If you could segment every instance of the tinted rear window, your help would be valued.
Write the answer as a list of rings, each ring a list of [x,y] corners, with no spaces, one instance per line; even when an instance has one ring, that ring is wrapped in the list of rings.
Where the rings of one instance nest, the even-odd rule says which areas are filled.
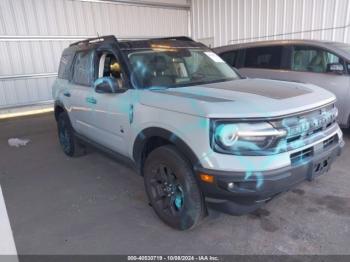
[[[58,77],[64,79],[69,79],[70,75],[71,64],[74,56],[72,55],[74,54],[69,54],[67,55],[63,54],[61,58],[58,73]]]
[[[225,52],[221,54],[220,55],[223,60],[231,66],[235,66],[236,64],[237,57],[238,51],[227,51],[229,52]]]
[[[281,67],[282,53],[282,46],[269,46],[267,47],[249,48],[245,50],[245,58],[244,67],[257,68],[279,69]]]

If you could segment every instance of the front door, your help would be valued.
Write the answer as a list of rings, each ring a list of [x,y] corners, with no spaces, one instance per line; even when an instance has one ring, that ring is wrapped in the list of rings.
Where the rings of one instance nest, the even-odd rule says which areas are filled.
[[[94,135],[94,141],[110,149],[126,156],[128,155],[128,146],[127,142],[130,134],[130,111],[132,107],[130,103],[131,99],[131,91],[126,91],[122,93],[99,93],[95,91],[85,98],[93,102],[93,110],[91,119],[93,123],[92,127]],[[110,77],[115,80],[120,88],[124,86],[123,71],[120,67],[118,60],[114,54],[110,52],[102,52],[97,55],[97,61],[99,69],[97,78],[106,77]]]

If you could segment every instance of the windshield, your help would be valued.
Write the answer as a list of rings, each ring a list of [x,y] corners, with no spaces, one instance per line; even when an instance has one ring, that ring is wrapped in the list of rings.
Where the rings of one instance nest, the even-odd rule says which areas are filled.
[[[132,50],[128,50],[127,55],[131,68],[131,81],[139,88],[165,88],[178,87],[227,81],[233,80],[239,77],[232,68],[225,63],[220,57],[211,51],[200,48],[179,48],[167,47],[165,48],[159,48]]]

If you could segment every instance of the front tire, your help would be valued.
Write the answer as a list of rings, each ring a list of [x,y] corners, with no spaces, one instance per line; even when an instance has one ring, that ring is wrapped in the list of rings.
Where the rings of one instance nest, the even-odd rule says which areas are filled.
[[[61,147],[65,154],[71,157],[75,157],[80,156],[85,154],[85,147],[84,147],[79,143],[74,135],[74,132],[72,127],[67,113],[65,112],[64,112],[59,115],[57,123],[58,132],[58,136]]]
[[[166,145],[158,148],[151,152],[145,161],[144,170],[144,179],[146,191],[151,205],[156,213],[163,222],[172,227],[179,230],[185,230],[193,228],[199,223],[203,216],[205,208],[204,201],[191,167],[187,160],[178,152],[174,146],[170,145]]]

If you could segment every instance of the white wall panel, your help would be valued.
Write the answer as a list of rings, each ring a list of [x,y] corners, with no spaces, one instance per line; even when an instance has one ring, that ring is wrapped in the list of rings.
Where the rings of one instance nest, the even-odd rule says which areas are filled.
[[[51,85],[54,78],[51,74],[57,72],[61,51],[72,42],[91,36],[113,34],[121,38],[135,38],[182,35],[189,35],[189,13],[187,0],[148,1],[154,3],[159,2],[159,6],[139,5],[136,0],[128,3],[102,1],[58,0],[0,0],[0,107],[16,106],[51,100]],[[147,4],[147,0],[139,2]],[[48,74],[45,78],[42,74]]]
[[[191,5],[191,14],[192,34],[195,39],[202,39],[213,38],[214,46],[224,45],[245,42],[278,39],[311,39],[330,40],[350,43],[350,0],[192,0]],[[319,29],[327,29],[323,30],[316,31]],[[345,28],[336,28],[345,26]]]

